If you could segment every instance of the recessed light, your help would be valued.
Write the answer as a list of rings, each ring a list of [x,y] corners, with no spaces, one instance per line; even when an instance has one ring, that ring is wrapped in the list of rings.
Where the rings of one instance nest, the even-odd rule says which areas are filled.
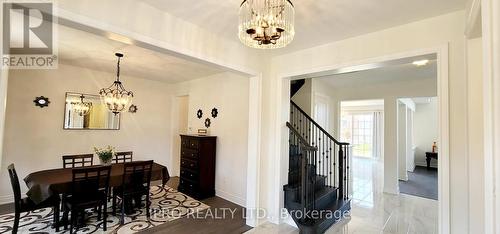
[[[416,66],[424,66],[428,64],[429,62],[430,61],[426,59],[424,60],[418,60],[413,62],[412,64]]]

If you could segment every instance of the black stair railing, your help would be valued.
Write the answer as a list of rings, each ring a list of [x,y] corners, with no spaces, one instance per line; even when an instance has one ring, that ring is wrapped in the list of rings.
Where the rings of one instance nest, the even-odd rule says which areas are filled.
[[[349,199],[349,182],[350,152],[349,143],[339,142],[316,122],[304,111],[291,100],[290,115],[290,122],[286,124],[289,128],[291,133],[290,151],[294,148],[292,135],[299,135],[303,140],[303,145],[313,147],[317,150],[315,151],[306,151],[304,159],[310,164],[309,170],[314,171],[314,176],[326,176],[326,181],[325,185],[338,188],[338,199]],[[289,181],[298,181],[297,174],[290,170]],[[290,159],[290,167],[292,168],[294,160]],[[301,176],[303,179],[308,177]],[[292,157],[292,151],[289,156]]]
[[[303,208],[309,210],[313,210],[315,207],[315,198],[316,174],[315,167],[317,147],[313,147],[301,136],[297,130],[293,128],[291,124],[287,122],[287,125],[290,131],[289,139],[290,147],[290,156],[289,179],[289,184],[300,185],[299,198],[300,203]]]

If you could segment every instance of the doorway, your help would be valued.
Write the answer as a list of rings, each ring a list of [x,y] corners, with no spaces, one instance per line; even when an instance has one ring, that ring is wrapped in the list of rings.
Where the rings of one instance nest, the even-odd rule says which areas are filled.
[[[175,124],[173,124],[173,137],[172,158],[171,166],[172,170],[172,176],[180,176],[180,153],[181,139],[179,135],[188,133],[188,124],[189,102],[189,95],[184,96],[179,96],[175,97],[174,104],[173,120]]]

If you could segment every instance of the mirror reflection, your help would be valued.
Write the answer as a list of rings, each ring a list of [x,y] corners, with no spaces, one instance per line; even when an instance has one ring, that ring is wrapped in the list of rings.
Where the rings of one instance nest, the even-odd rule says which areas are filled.
[[[115,114],[109,111],[107,107],[101,103],[100,97],[97,95],[93,95],[77,93],[68,93],[66,95],[64,125],[64,129],[85,129],[118,130],[120,127],[120,114]]]

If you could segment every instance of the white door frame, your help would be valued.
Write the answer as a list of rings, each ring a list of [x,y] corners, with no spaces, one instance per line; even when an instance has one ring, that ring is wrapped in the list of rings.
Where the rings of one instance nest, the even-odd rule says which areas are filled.
[[[439,128],[440,147],[438,149],[440,157],[438,159],[439,171],[438,169],[439,217],[439,234],[450,234],[450,181],[449,175],[450,171],[449,164],[449,87],[448,83],[449,79],[449,59],[448,54],[449,46],[448,43],[436,47],[427,48],[372,58],[351,62],[339,64],[333,64],[318,68],[310,68],[288,73],[282,73],[277,76],[279,78],[275,92],[281,94],[279,102],[281,111],[278,115],[276,123],[280,147],[276,147],[276,152],[279,157],[275,157],[274,165],[278,165],[280,171],[286,171],[288,149],[286,144],[288,135],[285,124],[289,118],[289,87],[291,78],[319,72],[325,72],[342,68],[375,63],[435,53],[437,56],[438,72],[437,77],[438,86]],[[276,175],[282,174],[281,176],[274,179],[275,186],[279,187],[285,184],[287,179],[283,172]],[[283,201],[283,193],[279,193],[281,196],[278,201]],[[279,207],[284,207],[281,203]]]
[[[475,13],[468,22],[473,26],[475,21],[474,16],[482,15],[481,22],[483,50],[483,89],[484,135],[485,197],[485,233],[496,233],[500,232],[500,196],[498,191],[500,188],[500,105],[500,9],[500,2],[493,0],[477,0],[473,2],[471,13]]]

